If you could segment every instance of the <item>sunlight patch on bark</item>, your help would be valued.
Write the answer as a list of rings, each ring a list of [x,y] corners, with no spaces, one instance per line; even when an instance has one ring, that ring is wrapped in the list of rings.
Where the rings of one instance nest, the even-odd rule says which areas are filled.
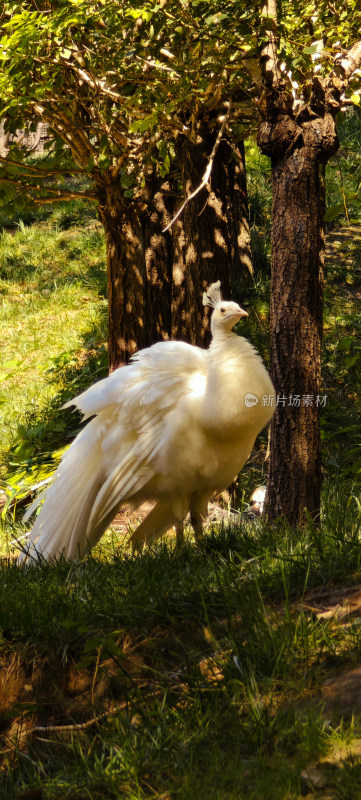
[[[227,245],[225,240],[221,232],[218,228],[215,228],[214,233],[214,240],[217,246],[224,250],[226,253],[227,249]]]
[[[196,263],[197,255],[196,249],[193,243],[190,243],[187,248],[186,253],[186,263]]]

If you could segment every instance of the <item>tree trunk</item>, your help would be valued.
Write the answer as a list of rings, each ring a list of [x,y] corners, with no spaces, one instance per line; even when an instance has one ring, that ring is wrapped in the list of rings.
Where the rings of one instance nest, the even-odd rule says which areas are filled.
[[[271,439],[267,501],[268,515],[271,520],[283,515],[291,525],[301,524],[305,518],[305,509],[317,521],[320,510],[321,468],[320,451],[320,406],[324,239],[324,197],[323,182],[320,176],[320,163],[325,163],[339,147],[332,114],[327,113],[322,117],[306,119],[301,127],[287,115],[281,116],[273,123],[267,121],[261,125],[258,140],[261,150],[272,158],[273,194],[271,305],[271,375],[276,391],[275,412],[271,425]]]
[[[184,340],[205,347],[210,339],[208,312],[202,305],[202,294],[210,283],[220,279],[224,296],[230,298],[231,281],[238,281],[241,273],[250,269],[250,248],[245,233],[248,224],[246,219],[247,203],[244,164],[241,150],[235,145],[231,146],[228,141],[222,140],[216,154],[211,175],[211,189],[205,188],[189,203],[173,226],[174,258],[173,277],[172,324],[172,338]],[[202,120],[197,126],[195,143],[185,138],[177,146],[177,161],[180,168],[185,196],[191,193],[201,182],[218,131],[216,127],[211,130],[209,122]]]
[[[228,200],[230,205],[228,213],[230,218],[234,214],[234,223],[233,230],[235,238],[234,247],[239,258],[231,260],[231,279],[232,285],[237,285],[237,283],[244,281],[249,275],[253,275],[250,226],[245,155],[244,140],[239,140],[234,151],[234,157],[230,164],[231,179]]]
[[[172,330],[171,313],[173,256],[172,231],[162,232],[172,219],[173,209],[173,200],[169,195],[171,186],[168,181],[158,178],[152,164],[147,168],[145,180],[145,206],[142,216],[142,223],[146,279],[146,290],[145,294],[146,304],[146,331],[148,343],[151,344],[157,341],[170,339]]]
[[[222,140],[217,152],[212,171],[210,192],[206,189],[190,202],[170,232],[162,233],[175,211],[169,182],[158,178],[152,165],[146,170],[144,194],[137,199],[137,206],[124,200],[120,183],[107,172],[98,177],[99,214],[105,230],[108,280],[109,357],[110,371],[125,363],[134,352],[157,341],[171,338],[180,339],[206,347],[210,339],[208,312],[202,305],[202,293],[212,281],[221,279],[224,297],[230,297],[231,281],[239,284],[240,276],[251,271],[250,245],[247,196],[243,149]],[[178,163],[183,175],[183,184],[189,193],[200,184],[217,132],[202,122],[201,136],[195,145],[184,139],[178,150]]]
[[[125,203],[119,180],[114,180],[106,173],[98,183],[99,198],[99,214],[105,230],[107,261],[108,303],[108,316],[109,326],[108,331],[109,361],[110,371],[128,362],[131,355],[147,343],[146,339],[144,305],[145,295],[145,273],[141,224],[134,206]]]

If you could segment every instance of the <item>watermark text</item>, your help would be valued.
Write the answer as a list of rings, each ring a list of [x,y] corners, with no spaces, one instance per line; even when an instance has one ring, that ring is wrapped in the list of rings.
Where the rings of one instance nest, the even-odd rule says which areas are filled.
[[[303,407],[326,407],[327,395],[311,394],[291,394],[287,395],[283,394],[271,395],[263,395],[261,399],[261,406],[266,407],[283,407],[287,406],[296,408]],[[245,405],[248,407],[252,407],[258,404],[259,398],[250,392],[245,395]]]

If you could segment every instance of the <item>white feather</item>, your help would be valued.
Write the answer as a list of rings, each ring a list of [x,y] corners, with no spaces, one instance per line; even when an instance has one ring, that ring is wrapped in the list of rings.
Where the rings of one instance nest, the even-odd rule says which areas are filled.
[[[181,522],[190,510],[194,518],[204,515],[210,495],[227,487],[249,456],[256,435],[272,416],[272,409],[259,403],[249,409],[245,403],[245,393],[252,393],[260,398],[273,393],[272,383],[260,358],[250,343],[232,332],[233,324],[245,314],[236,303],[216,302],[220,285],[216,285],[210,294],[215,304],[212,319],[213,341],[208,351],[180,342],[161,342],[136,354],[128,366],[120,368],[66,405],[76,405],[86,418],[93,417],[64,455],[29,537],[30,552],[38,552],[50,559],[62,553],[68,558],[76,558],[97,542],[110,523],[121,503],[130,502],[135,508],[147,499],[158,500],[157,505],[134,533],[132,539],[133,545],[140,545],[159,535],[174,522]],[[39,503],[39,498],[27,512],[27,518]]]

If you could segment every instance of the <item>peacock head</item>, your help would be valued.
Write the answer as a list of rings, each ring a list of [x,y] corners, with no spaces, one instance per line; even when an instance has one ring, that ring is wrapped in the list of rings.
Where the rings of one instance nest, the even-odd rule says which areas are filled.
[[[217,281],[209,286],[208,290],[203,295],[203,306],[209,306],[214,309],[211,320],[211,327],[213,336],[217,333],[226,332],[230,332],[238,321],[249,314],[236,303],[232,301],[224,301],[221,296],[220,288],[221,282]]]

